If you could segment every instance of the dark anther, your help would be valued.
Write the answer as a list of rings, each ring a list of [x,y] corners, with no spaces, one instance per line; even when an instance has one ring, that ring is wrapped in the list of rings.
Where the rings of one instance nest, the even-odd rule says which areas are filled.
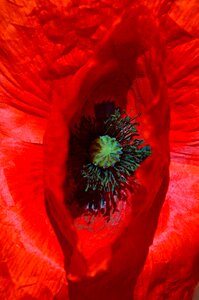
[[[82,117],[75,130],[71,131],[69,158],[68,165],[72,179],[73,177],[75,189],[73,202],[85,213],[92,214],[101,214],[110,219],[110,215],[117,210],[117,204],[121,197],[122,192],[128,189],[128,184],[130,177],[134,176],[135,171],[139,167],[143,160],[147,158],[151,152],[150,146],[144,145],[144,141],[138,138],[139,136],[136,126],[138,125],[135,120],[137,118],[132,118],[118,108],[115,107],[113,102],[106,102],[95,106],[95,117],[91,118]]]

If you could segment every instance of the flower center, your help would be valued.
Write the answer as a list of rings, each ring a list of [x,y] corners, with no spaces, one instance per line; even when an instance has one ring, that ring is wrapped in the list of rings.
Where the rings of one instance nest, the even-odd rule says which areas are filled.
[[[117,142],[116,138],[112,137],[108,135],[104,135],[97,138],[91,143],[90,152],[90,157],[93,164],[102,168],[108,168],[115,165],[116,162],[120,161],[120,157],[122,153],[122,146]]]
[[[95,117],[82,117],[79,124],[75,128],[74,132],[71,132],[69,153],[70,159],[68,163],[71,176],[74,180],[74,197],[67,203],[72,204],[74,202],[87,214],[96,215],[101,214],[109,220],[112,213],[117,210],[118,201],[126,199],[128,195],[127,190],[132,191],[135,181],[135,172],[141,164],[151,153],[151,148],[147,145],[143,145],[144,141],[138,138],[139,134],[137,128],[136,117],[132,118],[119,108],[116,108],[112,102],[106,102],[95,106]]]

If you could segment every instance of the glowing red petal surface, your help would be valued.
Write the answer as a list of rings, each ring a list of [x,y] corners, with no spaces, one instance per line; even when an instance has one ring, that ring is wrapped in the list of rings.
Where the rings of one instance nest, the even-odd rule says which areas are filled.
[[[75,1],[9,1],[3,0],[1,4],[0,73],[0,127],[1,149],[0,159],[1,213],[0,241],[1,245],[0,294],[1,299],[53,299],[61,300],[69,299],[65,271],[69,279],[69,294],[71,300],[126,299],[149,299],[190,300],[198,278],[198,208],[197,201],[198,193],[196,177],[198,173],[198,89],[197,52],[198,16],[197,1],[140,1],[152,10],[157,22],[153,20],[142,6],[137,5],[130,11],[128,1]],[[63,203],[64,198],[62,184],[65,183],[65,193],[70,195],[70,184],[65,180],[67,174],[64,165],[67,156],[69,127],[80,115],[93,113],[93,98],[99,103],[105,96],[118,96],[118,104],[126,106],[128,110],[142,111],[140,131],[142,136],[153,146],[153,156],[144,163],[137,176],[142,186],[131,207],[123,205],[108,225],[99,219],[93,224],[91,232],[86,228],[84,219],[79,218],[74,224]],[[168,86],[168,97],[171,108],[171,127],[170,134],[171,154],[170,187],[160,215],[154,240],[152,240],[157,220],[167,187],[167,158],[168,107],[165,99],[164,70],[160,68],[162,59],[162,45],[159,41],[157,27],[159,21],[160,34],[166,45],[165,61]],[[120,17],[126,8],[132,18],[131,22],[127,17],[115,31],[111,32],[122,21]],[[49,126],[44,140],[48,145],[43,159],[43,137],[47,121]],[[46,208],[44,201],[43,168],[45,163],[45,186]],[[124,105],[124,95],[128,102]]]
[[[199,72],[197,67],[198,63],[198,55],[199,41],[196,39],[195,39],[182,45],[180,45],[171,50],[168,57],[168,74],[172,74],[168,78],[169,94],[171,105],[171,123],[170,140],[172,155],[179,158],[179,160],[192,160],[198,164],[198,159],[199,139],[198,141],[199,131],[198,119],[199,115],[199,108],[198,104],[199,94],[198,84]]]
[[[197,166],[190,164],[182,164],[174,160],[170,166],[170,184],[166,199],[161,212],[158,225],[154,239],[149,251],[147,260],[138,280],[135,290],[136,299],[145,299],[146,294],[149,300],[158,299],[183,299],[187,300],[192,299],[193,291],[198,281],[199,271],[198,267],[199,263],[199,255],[198,251],[199,247],[198,233],[199,227],[199,207],[196,200],[199,192],[198,186],[198,174],[199,170]]]
[[[1,205],[1,296],[4,299],[30,299],[51,299],[61,287],[65,280],[65,276],[63,266],[63,260],[57,240],[47,217],[44,203],[42,173],[43,158],[42,147],[43,146],[15,140],[10,137],[3,140],[1,144],[1,155],[0,159],[1,163],[1,197],[2,195]]]
[[[168,110],[164,76],[160,76],[163,71],[161,64],[162,60],[162,53],[158,50],[161,43],[158,38],[158,32],[153,20],[143,7],[136,6],[130,8],[116,23],[102,42],[96,54],[72,79],[65,82],[65,92],[66,98],[59,100],[56,90],[53,99],[53,108],[45,137],[45,183],[47,202],[50,209],[50,216],[52,223],[56,222],[60,230],[59,234],[68,242],[68,249],[64,249],[66,264],[66,269],[70,283],[69,292],[71,299],[102,299],[121,299],[122,295],[127,299],[133,296],[133,287],[147,254],[148,248],[152,239],[160,209],[167,189],[168,177],[168,119],[160,116],[168,116]],[[66,163],[68,147],[68,136],[71,125],[82,115],[93,114],[94,104],[110,98],[116,99],[116,104],[134,111],[134,114],[140,110],[143,114],[141,121],[141,133],[151,145],[153,150],[152,156],[142,167],[137,175],[139,179],[141,186],[135,194],[129,194],[129,203],[120,207],[120,211],[114,215],[108,224],[102,217],[94,219],[91,225],[87,224],[84,216],[73,221],[63,204],[64,198],[70,198],[70,179],[67,175]],[[123,35],[127,28],[138,28],[127,35]],[[148,32],[147,27],[153,28],[152,33]],[[147,230],[147,237],[143,241],[143,236]],[[67,255],[72,247],[71,257]],[[136,90],[132,92],[134,85],[135,80]],[[145,92],[143,85],[147,87]],[[127,96],[127,103],[124,102]]]

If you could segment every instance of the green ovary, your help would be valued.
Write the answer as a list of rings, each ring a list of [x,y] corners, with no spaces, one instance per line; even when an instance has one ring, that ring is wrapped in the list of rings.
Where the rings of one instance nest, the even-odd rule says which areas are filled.
[[[105,135],[99,137],[92,142],[90,149],[90,157],[93,164],[103,168],[108,168],[112,166],[114,166],[114,164],[120,160],[120,157],[122,153],[122,146],[117,142],[116,138],[110,137],[109,135]]]

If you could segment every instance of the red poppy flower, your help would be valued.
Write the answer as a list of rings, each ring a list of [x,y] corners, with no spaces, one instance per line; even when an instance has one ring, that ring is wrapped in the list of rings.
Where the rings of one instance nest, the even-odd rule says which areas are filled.
[[[198,163],[197,148],[198,144],[197,71],[197,51],[198,47],[197,32],[197,2],[192,0],[188,4],[181,1],[135,1],[50,1],[6,1],[2,2],[1,15],[0,63],[1,77],[1,157],[1,240],[0,295],[2,299],[70,299],[74,300],[123,299],[172,299],[191,299],[199,277],[199,245],[198,232],[199,226],[197,197],[198,191],[197,183]],[[91,216],[90,220],[78,210],[74,212],[67,203],[74,197],[74,188],[68,164],[70,153],[70,137],[74,127],[85,117],[93,117],[95,106],[113,99],[116,107],[124,109],[131,118],[140,113],[138,130],[140,135],[152,149],[152,153],[136,171],[137,185],[127,191],[127,201],[118,201],[118,210],[111,214],[109,223],[102,215]],[[86,133],[80,127],[80,134]],[[76,194],[76,204],[80,196]]]

